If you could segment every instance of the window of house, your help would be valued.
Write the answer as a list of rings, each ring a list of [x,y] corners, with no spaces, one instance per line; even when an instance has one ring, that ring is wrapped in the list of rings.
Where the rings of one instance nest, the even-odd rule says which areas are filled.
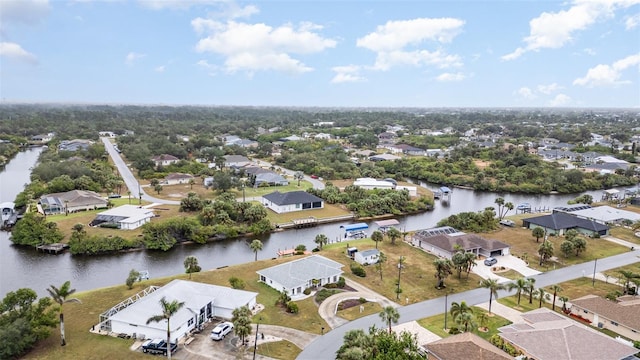
[[[192,326],[194,323],[194,319],[192,318],[188,320],[188,326]]]
[[[262,276],[261,274],[260,279],[260,280],[264,282],[266,280],[265,276]]]
[[[614,321],[611,321],[611,324],[615,326],[618,326],[618,323]]]
[[[588,311],[587,310],[583,310],[584,313],[588,313]]]

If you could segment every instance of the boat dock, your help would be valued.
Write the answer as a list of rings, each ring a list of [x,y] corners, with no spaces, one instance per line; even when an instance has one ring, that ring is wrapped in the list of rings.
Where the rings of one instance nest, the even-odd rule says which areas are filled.
[[[50,244],[35,246],[38,251],[46,252],[45,253],[57,255],[63,252],[70,247],[68,246],[70,245],[59,243],[53,243],[55,244]]]
[[[324,218],[319,218],[311,217],[296,219],[286,223],[280,223],[276,224],[276,229],[289,229],[293,228],[297,229],[317,226],[317,225],[348,220],[352,220],[356,217],[352,214],[348,214],[350,215],[346,215]]]

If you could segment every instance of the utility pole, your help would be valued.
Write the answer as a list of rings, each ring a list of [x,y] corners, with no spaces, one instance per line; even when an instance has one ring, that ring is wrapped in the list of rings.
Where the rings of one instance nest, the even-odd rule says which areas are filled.
[[[445,314],[444,323],[444,329],[446,332],[447,326],[447,315],[448,311],[447,307],[448,303],[448,292],[446,292],[445,295],[445,307],[444,316]]]
[[[596,271],[597,261],[597,257],[594,262],[594,267],[592,281],[592,286],[595,287],[595,281]]]
[[[397,296],[396,299],[399,300],[400,288],[400,280],[401,272],[403,265],[402,266],[404,257],[402,256],[400,256],[398,266],[398,275],[397,288],[396,292]]]
[[[259,329],[259,320],[260,322],[261,318],[259,318],[257,323],[256,324],[256,332],[254,344],[253,356],[253,360],[255,360],[256,356],[257,344]]]

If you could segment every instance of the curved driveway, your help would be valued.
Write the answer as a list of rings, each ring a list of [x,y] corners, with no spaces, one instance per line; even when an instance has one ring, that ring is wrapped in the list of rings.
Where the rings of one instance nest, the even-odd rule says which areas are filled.
[[[367,329],[373,325],[379,328],[386,326],[376,313],[350,322],[330,331],[319,337],[303,350],[298,359],[308,359],[312,360],[323,359],[334,359],[336,352],[343,343],[343,336],[347,331],[355,329]],[[536,286],[544,287],[582,277],[583,272],[587,274],[594,274],[594,260],[586,263],[579,264],[533,276],[536,280]],[[443,313],[446,300],[442,297],[398,308],[400,319],[403,323]],[[599,272],[627,265],[640,261],[640,249],[595,261],[595,270]],[[465,301],[470,305],[476,305],[488,301],[487,289],[480,288],[448,296],[448,303]],[[509,291],[500,291],[500,297],[509,295]]]
[[[109,138],[100,138],[103,142],[106,150],[112,159],[128,189],[131,193],[132,197],[141,199],[149,202],[162,204],[175,205],[179,205],[180,201],[170,200],[166,200],[153,197],[146,194],[139,185],[139,183],[120,155],[115,149]]]

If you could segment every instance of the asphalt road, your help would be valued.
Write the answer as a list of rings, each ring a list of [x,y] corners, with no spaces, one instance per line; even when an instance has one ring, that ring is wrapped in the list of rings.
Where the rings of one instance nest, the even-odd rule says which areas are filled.
[[[144,192],[144,191],[139,185],[137,180],[120,155],[115,149],[109,138],[101,138],[108,153],[114,162],[121,176],[130,192],[132,197],[154,203],[173,205],[180,205],[179,201],[161,199],[150,196]]]
[[[640,249],[622,254],[602,259],[547,272],[529,277],[536,279],[535,287],[544,287],[578,278],[585,276],[591,276],[594,272],[594,263],[596,272],[600,272],[634,263],[640,261]],[[379,328],[385,328],[386,324],[381,321],[377,313],[348,323],[330,331],[319,337],[305,348],[297,358],[305,360],[334,359],[336,352],[343,343],[343,336],[347,331],[355,329],[367,329],[373,325]],[[445,303],[445,297],[441,297],[397,308],[402,323],[412,321],[439,314],[444,313]],[[448,295],[447,303],[465,301],[470,305],[475,305],[489,301],[488,289],[479,288],[456,294]],[[500,291],[499,297],[509,296],[509,291]],[[430,278],[424,286],[432,286],[434,282]]]

